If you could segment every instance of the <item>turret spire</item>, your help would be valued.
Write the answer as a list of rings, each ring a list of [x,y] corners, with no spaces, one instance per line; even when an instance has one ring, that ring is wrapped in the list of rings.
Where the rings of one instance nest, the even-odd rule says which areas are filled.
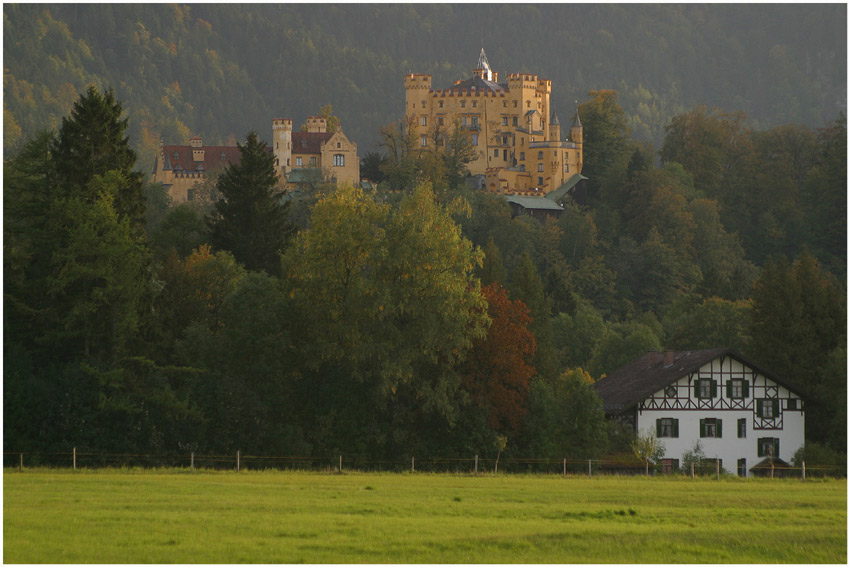
[[[492,72],[483,47],[482,47],[479,58],[478,64],[476,68],[484,70],[483,78],[492,81]]]

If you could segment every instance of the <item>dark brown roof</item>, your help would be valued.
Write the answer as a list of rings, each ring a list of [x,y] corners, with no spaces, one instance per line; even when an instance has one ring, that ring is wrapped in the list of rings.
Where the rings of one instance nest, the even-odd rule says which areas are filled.
[[[292,154],[320,154],[322,145],[333,136],[333,133],[301,132],[292,132]]]
[[[241,160],[241,154],[237,146],[204,146],[198,149],[204,150],[204,160],[200,162],[193,161],[193,147],[186,145],[164,145],[163,149],[164,159],[163,170],[171,170],[210,171],[221,168],[229,164],[239,164]],[[271,154],[272,149],[267,146],[266,151]]]
[[[506,85],[496,83],[477,76],[471,78],[454,85],[444,90],[454,90],[458,89],[462,91],[468,90],[474,87],[480,92],[492,91],[496,93],[501,93],[508,90]]]
[[[654,393],[688,375],[716,358],[728,355],[804,398],[810,397],[802,392],[800,388],[781,379],[728,348],[716,348],[714,349],[687,351],[674,351],[672,364],[664,365],[664,353],[649,353],[623,366],[604,378],[596,382],[594,386],[597,393],[602,399],[605,412],[611,414],[618,414],[630,409]]]

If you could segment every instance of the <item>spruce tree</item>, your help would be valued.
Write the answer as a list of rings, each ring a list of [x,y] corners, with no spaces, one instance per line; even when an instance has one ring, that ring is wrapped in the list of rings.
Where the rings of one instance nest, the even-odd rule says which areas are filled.
[[[74,104],[71,115],[63,118],[57,137],[51,145],[51,153],[54,165],[55,182],[64,197],[79,198],[93,204],[99,196],[92,193],[90,183],[95,176],[101,176],[111,171],[118,171],[124,180],[114,204],[116,212],[121,216],[127,217],[135,228],[140,230],[144,223],[145,203],[142,172],[133,171],[137,157],[125,133],[129,120],[121,118],[122,104],[116,101],[111,87],[101,94],[93,85]]]
[[[280,277],[280,255],[295,229],[289,220],[289,203],[281,200],[282,194],[277,188],[278,179],[275,170],[273,155],[266,150],[266,144],[259,140],[256,132],[250,132],[245,144],[238,144],[241,155],[240,163],[228,166],[218,180],[217,188],[222,197],[216,202],[214,214],[207,221],[211,231],[211,238],[214,249],[230,251],[238,261],[250,270],[261,271]]]

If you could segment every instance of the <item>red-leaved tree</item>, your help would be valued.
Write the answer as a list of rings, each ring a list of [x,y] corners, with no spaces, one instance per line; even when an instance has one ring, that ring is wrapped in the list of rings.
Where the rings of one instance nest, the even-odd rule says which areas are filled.
[[[536,344],[534,336],[528,328],[532,320],[528,308],[522,301],[509,299],[506,290],[495,281],[481,290],[488,303],[488,313],[492,323],[484,340],[476,340],[462,368],[463,384],[475,402],[487,412],[489,426],[499,433],[514,437],[520,428],[525,411],[525,403],[531,378],[537,371],[528,363],[536,352]]]

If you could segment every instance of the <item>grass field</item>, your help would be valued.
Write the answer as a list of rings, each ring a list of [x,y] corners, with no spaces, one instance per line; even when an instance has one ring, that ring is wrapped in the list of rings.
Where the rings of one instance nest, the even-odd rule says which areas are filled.
[[[485,476],[402,474],[259,472],[88,471],[8,470],[4,473],[4,563],[631,563],[847,563],[847,480],[811,481],[621,477]]]

